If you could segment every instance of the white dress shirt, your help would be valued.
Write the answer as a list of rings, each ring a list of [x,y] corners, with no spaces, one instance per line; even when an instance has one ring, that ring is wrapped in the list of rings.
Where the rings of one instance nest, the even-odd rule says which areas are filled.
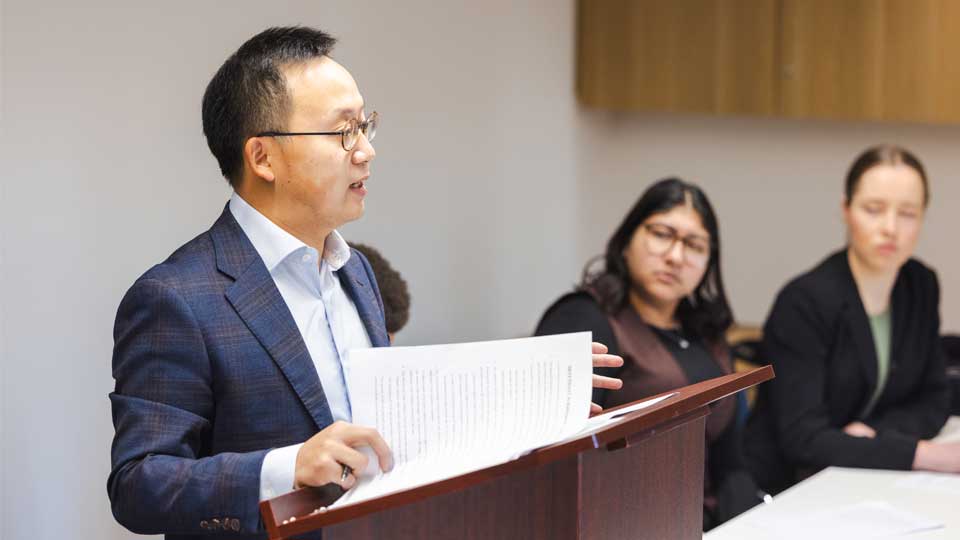
[[[326,238],[322,258],[315,248],[309,246],[275,224],[233,192],[229,204],[229,209],[263,261],[293,317],[316,369],[334,420],[351,421],[352,415],[341,362],[346,352],[351,349],[371,347],[371,343],[355,305],[342,288],[339,280],[333,273],[341,268],[351,257],[350,248],[338,232],[333,230]],[[261,468],[260,487],[261,500],[281,495],[293,490],[296,458],[302,443],[269,451]]]

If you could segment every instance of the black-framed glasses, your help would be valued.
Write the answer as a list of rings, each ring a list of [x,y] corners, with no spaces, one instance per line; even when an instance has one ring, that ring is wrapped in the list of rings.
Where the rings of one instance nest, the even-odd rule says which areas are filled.
[[[711,241],[707,238],[696,235],[685,236],[681,237],[678,231],[670,226],[658,223],[646,223],[642,225],[645,230],[647,249],[655,255],[661,256],[670,252],[679,240],[684,246],[683,257],[688,263],[697,266],[704,266],[709,260],[711,248]]]
[[[323,135],[339,135],[341,138],[341,143],[344,150],[349,152],[355,145],[361,132],[366,137],[368,141],[372,141],[375,137],[379,121],[379,115],[375,110],[366,120],[361,122],[354,118],[350,119],[348,125],[345,129],[337,131],[305,132],[289,132],[269,131],[258,133],[256,137],[306,136]]]

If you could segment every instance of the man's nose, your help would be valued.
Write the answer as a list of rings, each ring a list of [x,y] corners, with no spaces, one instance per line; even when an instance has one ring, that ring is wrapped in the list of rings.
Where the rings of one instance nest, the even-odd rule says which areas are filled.
[[[376,157],[376,152],[372,144],[362,132],[358,136],[357,142],[352,154],[352,160],[354,164],[358,165],[372,161]]]

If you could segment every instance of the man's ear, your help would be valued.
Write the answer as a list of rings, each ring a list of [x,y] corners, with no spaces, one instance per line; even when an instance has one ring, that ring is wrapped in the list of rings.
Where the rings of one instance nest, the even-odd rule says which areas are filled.
[[[243,149],[243,157],[248,169],[257,177],[268,182],[273,182],[276,177],[275,171],[271,164],[271,153],[275,150],[274,145],[260,137],[251,137],[245,143]]]

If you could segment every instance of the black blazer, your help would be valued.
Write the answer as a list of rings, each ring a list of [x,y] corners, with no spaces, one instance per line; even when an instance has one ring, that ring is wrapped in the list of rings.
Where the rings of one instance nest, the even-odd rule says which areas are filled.
[[[913,258],[902,266],[892,292],[892,335],[889,376],[872,412],[864,418],[863,412],[874,391],[877,378],[877,356],[868,319],[850,269],[846,249],[833,254],[814,269],[788,283],[779,294],[764,327],[761,360],[773,364],[777,378],[761,387],[759,400],[748,425],[746,445],[747,461],[761,486],[776,492],[828,465],[839,466],[910,470],[918,440],[932,437],[941,429],[948,415],[949,391],[939,341],[939,288],[935,273]],[[877,438],[859,438],[844,434],[843,427],[857,419],[877,430]]]

